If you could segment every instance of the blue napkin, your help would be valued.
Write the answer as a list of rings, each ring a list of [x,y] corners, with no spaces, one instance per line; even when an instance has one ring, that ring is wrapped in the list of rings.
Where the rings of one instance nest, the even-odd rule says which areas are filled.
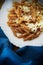
[[[11,44],[6,36],[3,32],[1,28],[0,29],[0,65],[43,65],[43,46],[37,47],[39,46],[35,47],[37,46],[26,46],[22,48],[17,49],[19,50],[13,51],[12,49],[13,45]]]

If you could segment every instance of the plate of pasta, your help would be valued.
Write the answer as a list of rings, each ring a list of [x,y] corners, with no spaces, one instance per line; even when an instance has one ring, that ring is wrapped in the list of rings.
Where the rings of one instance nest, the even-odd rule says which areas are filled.
[[[42,9],[37,5],[34,4],[33,6],[33,4],[26,1],[22,2],[19,2],[19,0],[18,1],[14,0],[15,1],[9,0],[10,1],[6,0],[2,7],[1,12],[1,27],[4,32],[8,38],[11,43],[19,47],[28,46],[42,46],[43,44],[42,45],[43,41],[43,9]]]

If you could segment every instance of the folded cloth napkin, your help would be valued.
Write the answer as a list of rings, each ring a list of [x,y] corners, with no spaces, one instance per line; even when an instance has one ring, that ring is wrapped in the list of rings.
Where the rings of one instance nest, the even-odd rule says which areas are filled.
[[[0,65],[43,65],[43,46],[37,47],[39,46],[26,46],[22,48],[17,49],[19,50],[14,51],[12,50],[12,46],[13,46],[9,41],[5,34],[3,32],[1,28],[0,29]]]

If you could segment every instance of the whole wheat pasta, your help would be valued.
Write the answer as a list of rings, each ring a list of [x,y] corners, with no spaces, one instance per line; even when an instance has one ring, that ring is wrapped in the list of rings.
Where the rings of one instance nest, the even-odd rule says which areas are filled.
[[[28,33],[24,33],[18,36],[18,38],[22,38],[30,34],[29,31]]]
[[[14,23],[15,24],[10,24],[10,26],[15,27],[18,25]]]
[[[23,31],[21,27],[18,27],[18,31],[21,33],[23,33]]]
[[[24,41],[34,39],[35,35],[33,34],[29,34],[31,35],[27,35],[24,39]]]

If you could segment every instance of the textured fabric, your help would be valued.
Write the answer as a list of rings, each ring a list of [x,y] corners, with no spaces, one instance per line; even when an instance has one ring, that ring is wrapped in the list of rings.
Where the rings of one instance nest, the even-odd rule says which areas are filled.
[[[5,35],[1,29],[0,27],[0,65],[43,65],[43,46],[38,47],[32,46],[26,46],[22,48],[17,49],[19,50],[14,51],[12,50],[12,46],[13,46],[9,41],[7,37]]]

